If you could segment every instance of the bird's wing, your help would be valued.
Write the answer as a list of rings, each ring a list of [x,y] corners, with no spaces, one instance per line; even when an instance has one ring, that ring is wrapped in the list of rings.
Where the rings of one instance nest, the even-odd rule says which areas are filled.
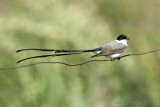
[[[105,56],[112,55],[110,54],[114,54],[118,53],[116,54],[121,53],[128,47],[124,44],[120,43],[116,43],[112,42],[113,43],[110,43],[104,46],[101,52],[91,57]]]

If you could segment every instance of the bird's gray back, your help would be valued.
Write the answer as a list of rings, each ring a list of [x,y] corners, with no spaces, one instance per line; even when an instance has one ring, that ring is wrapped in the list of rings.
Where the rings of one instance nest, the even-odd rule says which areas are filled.
[[[115,41],[113,41],[107,44],[102,47],[101,52],[93,56],[93,57],[100,56],[105,56],[117,53],[121,53],[124,52],[127,47],[126,45],[122,43],[117,41],[116,39]]]

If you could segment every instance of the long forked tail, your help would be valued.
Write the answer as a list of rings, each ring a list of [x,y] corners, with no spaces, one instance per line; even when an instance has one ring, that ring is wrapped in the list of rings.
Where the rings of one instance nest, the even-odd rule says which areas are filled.
[[[23,51],[31,50],[42,51],[55,51],[57,50],[49,49],[20,49],[22,50],[17,50],[16,53]]]
[[[101,48],[95,48],[97,49],[84,50],[56,50],[55,53],[59,53],[72,52],[84,52],[82,53],[88,52],[92,52],[101,51]]]
[[[56,54],[44,55],[39,56],[29,57],[18,61],[15,63],[19,63],[26,60],[36,58],[41,58],[48,57],[53,56],[51,57],[60,56],[70,55],[77,54],[82,54],[80,53],[68,53],[66,54]]]
[[[80,53],[87,52],[92,52],[99,51],[103,48],[95,48],[97,49],[84,50],[61,50],[47,49],[25,49],[17,50],[16,53],[23,51],[31,50],[42,51],[46,51],[51,52],[55,51],[55,53],[59,53],[72,52],[82,52]]]

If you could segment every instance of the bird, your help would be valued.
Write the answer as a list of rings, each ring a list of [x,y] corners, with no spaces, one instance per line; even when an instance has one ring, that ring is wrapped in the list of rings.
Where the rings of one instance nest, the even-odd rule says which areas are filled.
[[[17,50],[16,53],[18,53],[22,51],[32,50],[41,51],[46,51],[53,52],[53,51],[56,53],[47,55],[36,56],[30,57],[17,61],[16,63],[19,63],[25,60],[36,58],[40,58],[52,56],[53,57],[60,56],[71,55],[76,54],[87,53],[91,52],[96,54],[92,56],[91,57],[91,58],[103,56],[105,56],[112,59],[111,60],[112,62],[115,58],[119,58],[117,59],[120,60],[120,56],[124,53],[127,48],[128,45],[127,42],[130,38],[129,39],[126,35],[122,34],[118,36],[116,40],[110,42],[101,47],[96,48],[87,50],[67,50],[51,49],[25,49]]]

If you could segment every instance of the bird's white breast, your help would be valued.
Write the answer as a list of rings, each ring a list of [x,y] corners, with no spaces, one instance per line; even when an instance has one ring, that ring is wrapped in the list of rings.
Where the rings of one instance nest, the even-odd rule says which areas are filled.
[[[122,52],[123,53],[113,54],[106,57],[115,58],[116,58],[122,55],[124,53]]]
[[[127,41],[128,40],[119,40],[121,41],[117,40],[118,42],[126,45],[127,46],[128,46]]]

